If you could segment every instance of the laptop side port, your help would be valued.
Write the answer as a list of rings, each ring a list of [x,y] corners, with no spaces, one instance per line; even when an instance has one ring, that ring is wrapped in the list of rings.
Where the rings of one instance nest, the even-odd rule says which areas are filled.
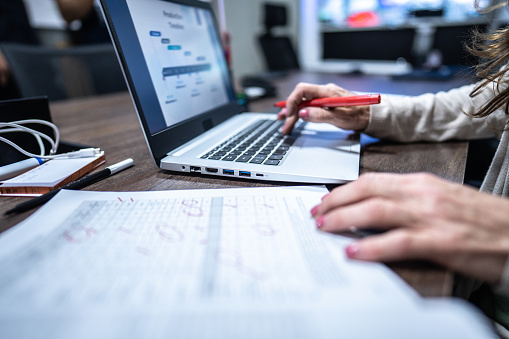
[[[239,171],[239,176],[250,177],[251,177],[251,172],[245,171]]]
[[[206,172],[213,173],[218,173],[218,169],[216,168],[209,168],[207,167],[205,168]]]
[[[199,173],[201,172],[201,167],[197,166],[190,166],[190,172]]]
[[[234,175],[234,171],[233,170],[223,169],[223,174],[228,175]]]

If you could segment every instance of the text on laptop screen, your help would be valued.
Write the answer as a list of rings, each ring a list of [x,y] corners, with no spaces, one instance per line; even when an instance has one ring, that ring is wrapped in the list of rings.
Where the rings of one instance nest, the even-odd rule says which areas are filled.
[[[229,80],[227,67],[219,38],[214,27],[212,13],[204,9],[192,7],[160,0],[128,0],[127,4],[161,109],[166,126],[159,126],[150,129],[152,134],[225,104],[233,100],[232,93],[228,89]]]

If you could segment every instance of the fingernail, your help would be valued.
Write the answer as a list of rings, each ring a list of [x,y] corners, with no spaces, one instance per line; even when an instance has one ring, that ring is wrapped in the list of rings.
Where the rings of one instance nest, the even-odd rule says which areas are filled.
[[[305,119],[309,117],[309,110],[305,109],[303,109],[299,111],[299,117]]]
[[[318,205],[316,206],[314,206],[311,210],[310,212],[313,217],[315,217],[317,215],[318,211]]]
[[[323,216],[321,216],[317,218],[315,222],[317,227],[320,228],[324,226],[325,217]]]
[[[326,197],[330,195],[330,193],[328,193],[324,195],[321,199],[323,201]]]
[[[359,252],[359,248],[358,244],[354,242],[347,246],[345,251],[348,258],[355,258],[358,256]]]

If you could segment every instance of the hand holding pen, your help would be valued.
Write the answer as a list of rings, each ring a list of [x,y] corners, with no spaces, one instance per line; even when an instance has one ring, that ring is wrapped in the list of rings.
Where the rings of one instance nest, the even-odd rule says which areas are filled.
[[[298,119],[301,118],[306,121],[322,123],[329,123],[343,129],[359,131],[366,128],[370,117],[370,105],[381,103],[381,97],[379,94],[361,95],[357,95],[334,84],[322,85],[317,85],[304,83],[300,83],[294,89],[286,101],[277,103],[276,107],[285,107],[278,113],[278,120],[286,119],[282,132],[286,134],[290,133]]]

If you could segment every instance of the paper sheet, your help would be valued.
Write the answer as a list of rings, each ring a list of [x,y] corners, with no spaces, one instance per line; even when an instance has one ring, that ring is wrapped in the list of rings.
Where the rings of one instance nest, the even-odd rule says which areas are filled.
[[[348,238],[327,234],[317,230],[308,212],[327,191],[320,187],[294,187],[150,192],[107,192],[63,191],[26,221],[0,236],[0,331],[11,337],[93,338],[259,338],[280,337],[305,338],[345,336],[351,338],[360,333],[375,335],[381,331],[427,338],[413,331],[420,326],[425,335],[460,334],[462,338],[476,338],[487,333],[482,321],[463,308],[464,317],[458,320],[464,327],[446,328],[442,318],[424,311],[422,299],[385,265],[350,261],[344,256],[344,247],[350,242]],[[414,327],[396,326],[402,316]],[[455,319],[454,314],[441,310]],[[371,327],[363,326],[367,320]]]

